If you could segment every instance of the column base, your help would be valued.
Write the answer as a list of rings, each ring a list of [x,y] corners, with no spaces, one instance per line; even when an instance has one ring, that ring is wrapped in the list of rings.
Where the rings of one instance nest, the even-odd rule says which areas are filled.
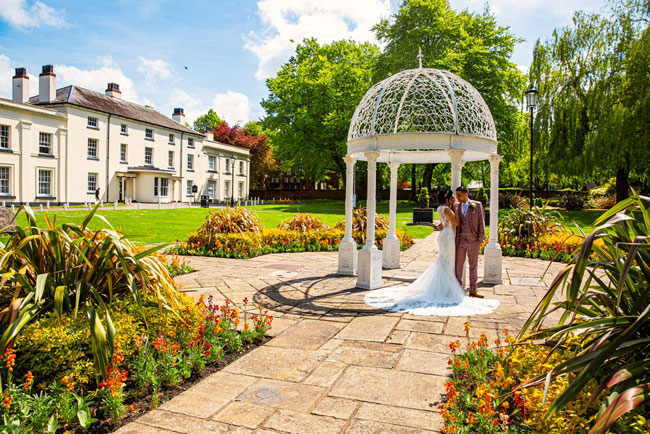
[[[497,243],[488,243],[485,248],[484,253],[484,273],[483,282],[490,284],[502,284],[502,251],[500,245]]]
[[[338,260],[338,274],[347,275],[356,275],[357,267],[357,245],[355,240],[351,238],[347,240],[345,238],[339,243]]]
[[[401,244],[399,239],[396,235],[392,237],[386,237],[383,241],[382,260],[382,264],[384,269],[400,269],[400,248]]]
[[[374,245],[373,248],[365,248],[358,252],[358,259],[357,280],[356,287],[364,289],[377,289],[383,287],[382,274],[382,253]]]

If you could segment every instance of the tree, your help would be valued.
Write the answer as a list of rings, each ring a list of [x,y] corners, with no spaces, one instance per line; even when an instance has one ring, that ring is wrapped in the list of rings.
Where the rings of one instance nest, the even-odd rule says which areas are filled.
[[[225,122],[211,109],[209,109],[208,113],[198,117],[194,122],[194,130],[201,132],[205,132],[213,130],[221,124]]]
[[[238,125],[231,127],[225,122],[221,122],[212,130],[215,140],[219,142],[231,145],[244,147],[250,150],[251,165],[250,176],[251,187],[255,188],[266,187],[264,184],[265,175],[276,171],[276,163],[266,136],[261,129],[254,128],[252,123],[247,124],[247,128],[244,129]],[[250,134],[253,129],[257,134]]]
[[[373,84],[372,74],[379,51],[377,47],[368,43],[362,44],[345,40],[321,46],[315,39],[306,39],[296,47],[296,52],[274,77],[267,80],[268,96],[261,104],[268,114],[262,123],[273,144],[277,159],[287,162],[296,170],[301,165],[305,175],[317,182],[323,179],[329,172],[336,171],[345,180],[345,167],[343,159],[346,153],[347,133],[354,110],[369,87]]]
[[[378,62],[374,80],[378,81],[404,69],[417,67],[417,50],[422,49],[425,67],[447,70],[456,74],[473,85],[484,98],[495,120],[500,153],[505,155],[504,167],[508,167],[508,162],[517,160],[522,156],[516,132],[521,121],[517,105],[524,92],[524,76],[510,59],[516,44],[522,40],[512,34],[507,27],[499,26],[495,18],[487,9],[479,14],[470,13],[466,10],[457,13],[450,6],[448,0],[404,0],[396,14],[381,21],[374,28],[378,39],[387,45]],[[434,175],[435,165],[428,165],[423,173],[423,186],[429,187]]]

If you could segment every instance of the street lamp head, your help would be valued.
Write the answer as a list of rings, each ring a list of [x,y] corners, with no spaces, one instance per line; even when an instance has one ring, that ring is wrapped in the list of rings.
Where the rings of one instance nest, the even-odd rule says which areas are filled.
[[[235,156],[233,155],[231,155],[231,160],[234,164],[235,159]]]
[[[532,84],[531,84],[530,88],[524,93],[526,94],[527,106],[529,108],[535,108],[537,104],[537,100],[539,92],[538,90],[534,88]]]

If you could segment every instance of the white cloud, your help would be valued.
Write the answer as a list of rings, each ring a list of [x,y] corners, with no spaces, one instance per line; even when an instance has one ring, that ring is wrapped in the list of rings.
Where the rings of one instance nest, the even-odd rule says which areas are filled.
[[[552,16],[560,19],[557,25],[565,25],[569,23],[574,13],[579,10],[587,10],[592,11],[604,6],[604,2],[596,2],[592,0],[527,0],[525,1],[517,0],[474,0],[451,0],[452,7],[469,7],[475,10],[482,10],[487,3],[491,12],[498,17],[520,17],[528,21],[531,18],[535,17],[539,18]]]
[[[212,103],[212,107],[219,117],[226,121],[230,125],[240,124],[243,125],[249,121],[251,112],[251,104],[247,95],[229,90],[225,93],[219,93],[214,96]]]
[[[0,97],[11,99],[12,97],[11,93],[12,91],[12,79],[14,71],[12,67],[12,63],[9,57],[3,54],[0,54]]]
[[[158,59],[154,60],[149,59],[139,56],[140,64],[137,70],[144,75],[148,83],[153,84],[159,80],[163,80],[172,78],[172,67],[166,61]]]
[[[69,85],[75,85],[99,92],[103,93],[106,88],[108,82],[113,82],[119,84],[123,100],[134,102],[139,102],[139,96],[134,81],[125,74],[113,61],[112,57],[107,56],[100,59],[100,65],[95,69],[83,70],[73,66],[61,65],[55,65],[54,70],[57,76],[57,88],[63,87]]]
[[[57,10],[37,0],[30,8],[25,0],[2,0],[0,3],[0,16],[11,25],[18,28],[49,26],[57,28],[70,27],[65,18],[65,9]]]
[[[390,12],[390,0],[330,0],[326,2],[319,0],[259,0],[257,3],[258,13],[265,27],[261,32],[250,32],[246,38],[245,48],[252,52],[258,59],[258,68],[254,76],[259,79],[264,79],[273,75],[295,50],[295,45],[308,37],[315,37],[322,43],[328,43],[337,40],[350,38],[360,42],[370,41],[377,42],[370,28]]]

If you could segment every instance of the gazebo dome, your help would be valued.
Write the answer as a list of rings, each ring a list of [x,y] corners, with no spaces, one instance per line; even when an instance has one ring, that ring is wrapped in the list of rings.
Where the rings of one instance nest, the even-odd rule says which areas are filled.
[[[376,84],[369,89],[355,110],[349,129],[347,147],[349,157],[364,159],[363,152],[375,150],[381,151],[377,161],[392,161],[404,163],[449,162],[450,158],[447,149],[464,149],[463,161],[484,160],[497,151],[497,141],[495,125],[489,109],[480,94],[471,84],[450,72],[436,69],[420,67],[416,69],[404,70]]]

